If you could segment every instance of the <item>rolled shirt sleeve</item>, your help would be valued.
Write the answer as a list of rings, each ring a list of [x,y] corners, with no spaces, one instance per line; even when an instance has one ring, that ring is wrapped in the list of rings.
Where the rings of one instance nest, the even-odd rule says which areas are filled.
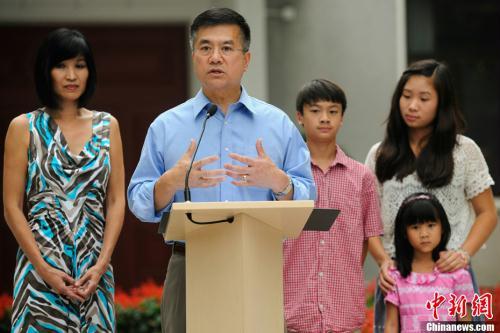
[[[291,133],[291,139],[288,146],[283,170],[291,177],[294,189],[293,200],[315,200],[316,196],[316,188],[312,177],[310,157],[309,151],[300,133],[294,125],[291,125],[290,131]]]
[[[137,218],[144,222],[159,222],[164,211],[169,211],[171,203],[160,211],[155,211],[154,202],[154,187],[156,182],[165,171],[164,167],[164,163],[161,150],[158,147],[158,143],[163,143],[165,138],[162,131],[161,131],[152,124],[149,128],[141,154],[139,162],[130,182],[127,193],[129,208]]]

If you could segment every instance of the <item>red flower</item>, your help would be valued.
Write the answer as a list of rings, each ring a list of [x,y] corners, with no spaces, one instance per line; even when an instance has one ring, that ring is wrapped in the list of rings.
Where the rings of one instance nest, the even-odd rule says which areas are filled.
[[[488,323],[492,323],[498,325],[500,324],[500,283],[493,288],[494,287],[480,287],[480,294],[482,295],[486,293],[491,293],[493,298],[492,311],[493,316],[491,320],[486,319],[487,324]]]
[[[0,319],[4,317],[6,311],[11,309],[12,307],[13,300],[11,296],[6,294],[2,294],[1,296],[0,294]]]
[[[362,333],[371,333],[373,332],[374,320],[374,311],[373,307],[369,307],[371,308],[366,309],[366,315],[365,322],[361,330]]]
[[[155,299],[158,303],[161,301],[162,293],[162,286],[157,284],[151,280],[148,280],[137,287],[132,289],[127,293],[120,288],[117,288],[115,295],[115,302],[119,305],[124,308],[138,308],[143,301],[150,298]]]
[[[365,293],[367,298],[372,297],[374,297],[373,296],[375,292],[376,283],[376,279],[371,280],[366,286]]]
[[[120,289],[117,289],[117,290],[115,294],[115,303],[120,306],[124,308],[137,308],[142,301],[143,299],[139,297],[135,297],[128,294]]]
[[[158,301],[161,301],[163,287],[150,280],[148,280],[142,284],[138,287],[131,290],[131,293],[133,296],[145,298],[154,298]]]

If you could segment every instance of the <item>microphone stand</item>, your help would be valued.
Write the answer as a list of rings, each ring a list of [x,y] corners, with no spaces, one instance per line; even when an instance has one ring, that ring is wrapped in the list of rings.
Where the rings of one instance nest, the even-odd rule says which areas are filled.
[[[207,113],[202,126],[202,130],[197,142],[195,151],[192,158],[188,169],[186,173],[185,181],[184,196],[185,201],[191,201],[191,195],[189,187],[189,178],[195,158],[202,138],[206,127],[207,120],[215,114],[217,110],[217,106],[215,104],[211,104],[207,111]],[[186,213],[186,216],[192,223],[201,225],[206,224],[214,224],[228,222],[226,223],[231,223],[235,220],[233,216],[223,220],[209,221],[206,222],[196,221],[192,219],[192,213],[188,212],[190,213]]]
[[[195,158],[202,138],[204,133],[207,121],[210,117],[214,115],[217,110],[217,106],[214,104],[210,104],[212,105],[208,108],[207,113],[202,126],[202,130],[197,142],[195,151],[191,160],[190,163],[188,170],[186,174],[185,179],[184,197],[185,201],[191,201],[191,195],[189,187],[189,178]]]

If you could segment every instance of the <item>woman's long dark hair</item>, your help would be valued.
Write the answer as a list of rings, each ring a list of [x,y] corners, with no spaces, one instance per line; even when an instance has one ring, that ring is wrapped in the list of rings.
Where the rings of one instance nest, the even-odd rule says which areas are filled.
[[[390,114],[388,118],[385,137],[377,152],[375,172],[378,179],[381,183],[394,177],[400,181],[406,176],[416,171],[419,179],[426,188],[437,188],[449,184],[453,175],[454,164],[452,155],[457,135],[462,132],[465,126],[465,121],[458,107],[453,83],[449,69],[445,64],[432,60],[423,60],[414,63],[405,70],[398,83],[392,98]],[[410,77],[416,75],[421,75],[432,78],[433,84],[438,96],[437,113],[432,125],[432,132],[418,157],[415,156],[410,147],[408,135],[408,127],[402,118],[399,104],[404,88]]]
[[[407,228],[410,226],[430,221],[439,221],[441,225],[442,231],[441,240],[437,247],[432,252],[432,257],[434,261],[438,261],[440,252],[446,250],[446,246],[450,237],[451,229],[447,216],[439,200],[433,194],[421,192],[412,194],[405,199],[398,211],[395,222],[394,242],[395,242],[396,257],[395,259],[397,268],[403,277],[407,276],[411,273],[414,254],[414,250],[409,241],[407,235]]]

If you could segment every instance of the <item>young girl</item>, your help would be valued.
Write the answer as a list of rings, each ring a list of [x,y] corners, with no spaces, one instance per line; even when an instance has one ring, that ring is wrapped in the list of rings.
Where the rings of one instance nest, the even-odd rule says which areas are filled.
[[[395,282],[395,289],[387,294],[385,298],[386,306],[386,315],[385,332],[414,332],[426,331],[425,326],[427,322],[436,321],[457,321],[457,319],[470,320],[470,313],[457,313],[451,316],[448,311],[450,307],[449,301],[452,294],[459,298],[463,295],[468,304],[473,299],[474,293],[470,274],[463,268],[447,273],[442,273],[435,267],[441,251],[445,251],[451,233],[450,226],[446,213],[436,197],[428,193],[415,193],[406,198],[403,202],[397,214],[395,224],[395,240],[396,260],[397,269],[389,271]],[[436,299],[440,299],[441,304],[436,309],[437,319],[434,315],[434,307],[431,302]]]
[[[447,66],[434,60],[422,60],[411,65],[403,73],[394,91],[384,141],[372,147],[367,157],[367,164],[375,173],[378,180],[382,219],[384,226],[383,244],[389,256],[393,257],[395,253],[394,242],[394,222],[397,211],[405,197],[416,192],[431,192],[440,200],[449,218],[451,229],[448,250],[441,253],[436,265],[440,272],[450,272],[468,266],[470,259],[486,241],[495,228],[497,221],[496,211],[491,188],[493,181],[481,151],[474,141],[460,134],[464,126],[464,121],[458,108],[450,72]],[[394,281],[388,273],[388,266],[382,265],[376,294],[375,315],[375,332],[383,332],[384,306],[382,291],[387,292],[393,288]]]
[[[124,192],[124,171],[121,140],[117,120],[108,113],[90,110],[85,107],[95,88],[96,75],[93,57],[86,39],[79,31],[61,28],[50,33],[39,48],[35,66],[35,80],[37,92],[43,107],[15,118],[9,126],[5,142],[3,197],[6,221],[20,246],[14,276],[14,300],[12,318],[12,332],[115,332],[114,301],[114,280],[110,260],[122,226],[125,205]],[[27,214],[22,211],[25,197]]]

